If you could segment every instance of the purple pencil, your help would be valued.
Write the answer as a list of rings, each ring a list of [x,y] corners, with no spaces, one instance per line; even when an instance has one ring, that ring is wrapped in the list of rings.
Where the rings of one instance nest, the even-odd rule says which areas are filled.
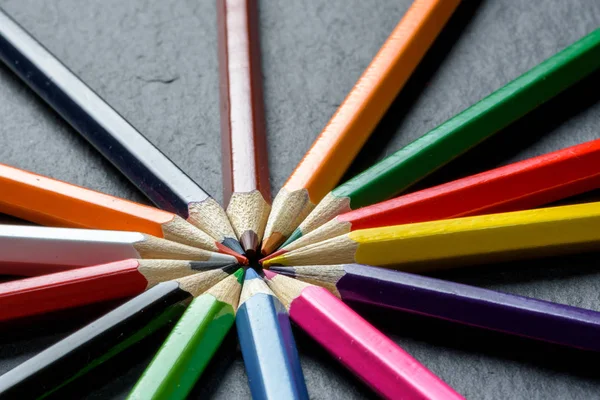
[[[424,315],[488,329],[587,350],[600,351],[600,312],[539,300],[402,272],[356,264],[291,267],[271,267],[272,271],[325,287],[344,301],[360,302]]]

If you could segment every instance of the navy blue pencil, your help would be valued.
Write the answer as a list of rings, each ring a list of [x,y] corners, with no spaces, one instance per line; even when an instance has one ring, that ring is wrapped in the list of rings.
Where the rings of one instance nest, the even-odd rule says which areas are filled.
[[[253,400],[268,399],[272,400],[285,399],[309,399],[308,394],[289,320],[288,313],[283,305],[253,269],[247,269],[236,317],[236,324],[238,335]]]
[[[243,250],[237,241],[236,236],[224,210],[216,201],[91,89],[25,30],[0,9],[0,59],[35,92],[114,165],[158,207],[177,214],[204,231],[224,245],[241,254]]]

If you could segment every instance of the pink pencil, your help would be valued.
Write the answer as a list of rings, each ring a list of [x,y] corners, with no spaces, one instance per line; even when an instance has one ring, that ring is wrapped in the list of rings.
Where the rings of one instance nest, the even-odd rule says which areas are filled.
[[[389,399],[463,399],[463,397],[430,371],[325,289],[265,270],[264,272],[269,286],[288,310],[291,319],[357,376],[382,396]]]

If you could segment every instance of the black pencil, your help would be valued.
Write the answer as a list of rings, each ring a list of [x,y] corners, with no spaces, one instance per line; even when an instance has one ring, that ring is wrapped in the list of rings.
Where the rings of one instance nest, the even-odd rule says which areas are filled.
[[[25,30],[0,9],[0,59],[34,91],[114,165],[158,207],[176,214],[187,220],[236,252],[244,253],[223,208],[207,193],[110,106]]]
[[[0,398],[17,398],[26,399],[37,398],[51,393],[109,359],[179,317],[183,312],[188,302],[226,277],[238,267],[232,266],[205,272],[166,282],[161,283],[79,330],[11,370],[0,377]]]

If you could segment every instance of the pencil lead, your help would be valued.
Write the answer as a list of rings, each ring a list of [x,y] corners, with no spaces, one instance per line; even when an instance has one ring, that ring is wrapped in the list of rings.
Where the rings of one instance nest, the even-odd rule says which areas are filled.
[[[279,256],[287,252],[286,250],[280,249],[272,253],[267,256],[262,258],[259,262],[262,263],[265,261],[270,260]]]
[[[275,273],[290,277],[296,277],[296,272],[294,268],[292,267],[281,267],[275,266],[265,271],[270,271],[271,273]]]
[[[278,251],[287,246],[293,242],[298,239],[302,236],[302,231],[299,229],[301,228],[296,228],[287,240],[280,246]]]
[[[269,270],[263,270],[263,273],[265,277],[267,280],[271,280],[274,277],[278,275],[278,274],[273,272]]]
[[[247,257],[253,258],[257,255],[259,251],[260,239],[254,231],[248,230],[243,233],[240,237],[240,243],[244,250]]]
[[[237,253],[243,255],[241,254],[245,254],[244,250],[238,241],[234,239],[229,237],[225,237],[221,243],[225,246]]]
[[[281,243],[285,238],[286,237],[276,232],[272,233],[267,240],[263,242],[261,250],[262,255],[264,256],[268,256],[269,255],[277,249]]]
[[[239,253],[236,252],[230,248],[220,243],[216,243],[216,245],[221,253],[230,255],[236,258],[241,265],[247,265],[248,263],[248,259]]]
[[[260,279],[260,277],[257,273],[253,268],[248,268],[246,271],[245,276],[245,280],[258,279]]]

